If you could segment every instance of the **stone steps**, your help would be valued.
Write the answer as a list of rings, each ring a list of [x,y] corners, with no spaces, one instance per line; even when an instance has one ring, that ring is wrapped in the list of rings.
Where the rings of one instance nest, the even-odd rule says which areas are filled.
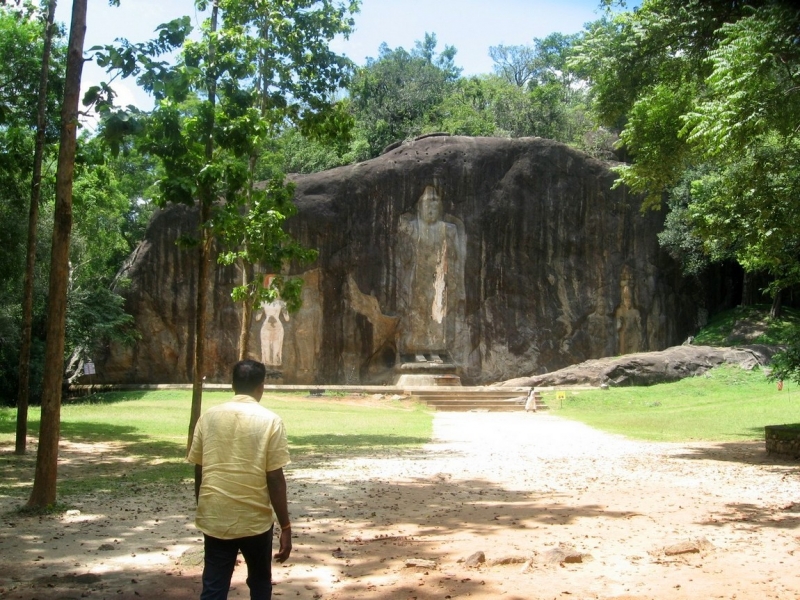
[[[405,393],[414,397],[439,411],[489,411],[493,412],[525,410],[529,388],[506,388],[502,389],[479,387],[451,387],[445,388],[422,388],[406,389]],[[548,408],[542,400],[541,393],[534,392],[535,406],[534,410],[544,410]]]

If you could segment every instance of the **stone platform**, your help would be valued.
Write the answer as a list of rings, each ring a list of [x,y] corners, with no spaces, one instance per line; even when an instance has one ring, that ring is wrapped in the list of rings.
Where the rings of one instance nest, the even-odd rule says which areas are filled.
[[[768,455],[775,455],[793,459],[800,459],[800,424],[787,424],[785,425],[772,425],[764,427],[766,451]]]
[[[372,394],[390,396],[396,395],[414,397],[439,411],[525,411],[530,388],[524,387],[425,385],[392,386],[366,385],[274,385],[266,384],[265,392],[282,393],[306,393],[313,396],[322,396],[326,391],[347,394]],[[192,384],[104,384],[100,385],[70,385],[70,395],[75,398],[106,391],[157,390],[192,390]],[[541,392],[536,391],[533,395],[533,401],[527,410],[537,411],[548,409],[541,397]],[[233,392],[230,384],[212,384],[203,385],[204,391]]]

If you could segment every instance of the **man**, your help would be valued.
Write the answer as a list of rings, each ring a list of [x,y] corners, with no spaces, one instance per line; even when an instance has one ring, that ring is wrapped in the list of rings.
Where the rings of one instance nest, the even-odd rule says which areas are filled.
[[[258,404],[263,394],[266,369],[263,364],[250,359],[234,364],[232,381],[235,397],[227,403],[211,408],[202,415],[197,423],[187,461],[195,464],[195,493],[197,501],[196,526],[203,532],[205,554],[201,600],[226,600],[238,552],[242,553],[248,568],[247,582],[252,600],[270,600],[272,595],[271,564],[273,529],[276,519],[280,527],[280,547],[274,558],[281,563],[288,559],[292,548],[291,532],[283,467],[289,463],[288,442],[282,421],[276,414]]]

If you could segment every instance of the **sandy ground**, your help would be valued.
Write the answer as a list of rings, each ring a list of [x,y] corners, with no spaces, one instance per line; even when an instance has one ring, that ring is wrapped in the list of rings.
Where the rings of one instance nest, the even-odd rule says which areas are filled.
[[[319,457],[292,464],[288,470],[295,550],[287,564],[274,567],[275,598],[342,600],[425,600],[455,598],[524,600],[555,599],[795,599],[800,597],[800,478],[796,463],[766,457],[762,443],[710,444],[664,444],[634,442],[549,415],[520,413],[438,413],[435,417],[433,442],[419,451],[342,460]],[[198,598],[200,536],[193,526],[193,498],[190,484],[183,481],[145,497],[133,485],[128,493],[92,498],[65,515],[27,519],[4,511],[0,524],[0,599]],[[61,470],[94,468],[117,459],[113,445],[102,449],[64,444]],[[230,598],[249,598],[244,564],[236,569]],[[484,552],[485,562],[467,561],[476,552]]]

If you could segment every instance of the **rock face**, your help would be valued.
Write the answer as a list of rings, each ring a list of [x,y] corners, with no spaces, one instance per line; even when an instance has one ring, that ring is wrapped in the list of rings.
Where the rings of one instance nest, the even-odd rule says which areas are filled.
[[[614,178],[607,165],[561,144],[536,138],[518,139],[429,137],[402,145],[371,161],[296,178],[298,214],[288,227],[305,246],[320,250],[317,262],[304,270],[304,307],[296,314],[255,309],[248,355],[279,360],[284,383],[392,383],[402,355],[456,364],[464,383],[485,383],[546,372],[593,358],[662,349],[680,342],[696,330],[702,300],[696,287],[686,283],[656,241],[664,215],[639,212],[640,201],[622,189],[611,190]],[[196,217],[189,209],[174,207],[156,214],[142,243],[122,274],[132,282],[126,299],[143,337],[134,349],[110,347],[104,357],[97,357],[98,379],[110,382],[175,382],[191,380],[195,254],[175,247],[175,238],[196,228]],[[212,282],[206,379],[224,382],[235,359],[240,309],[229,298],[237,275],[234,267],[217,267]]]
[[[590,360],[549,373],[527,377],[516,378],[503,382],[502,386],[544,387],[577,385],[642,386],[673,382],[688,377],[700,375],[713,368],[723,364],[735,365],[748,370],[769,364],[778,347],[755,344],[736,348],[682,345],[655,352],[629,354],[625,356]]]

